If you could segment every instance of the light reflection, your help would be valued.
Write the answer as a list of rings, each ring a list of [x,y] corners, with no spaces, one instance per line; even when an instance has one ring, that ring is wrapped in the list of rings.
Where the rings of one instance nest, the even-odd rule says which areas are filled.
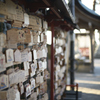
[[[75,80],[76,83],[81,83],[94,84],[100,84],[100,82],[98,81],[91,81],[79,80]]]
[[[83,87],[79,87],[79,89],[77,90],[82,91],[82,93],[94,94],[99,95],[100,95],[100,90],[96,89],[94,89]],[[85,84],[83,83],[90,84],[100,85],[100,81],[93,81],[81,80],[75,80],[76,83],[80,83]]]
[[[79,87],[79,91],[83,91],[81,92],[83,93],[93,94],[100,95],[100,90],[94,89],[89,88]]]

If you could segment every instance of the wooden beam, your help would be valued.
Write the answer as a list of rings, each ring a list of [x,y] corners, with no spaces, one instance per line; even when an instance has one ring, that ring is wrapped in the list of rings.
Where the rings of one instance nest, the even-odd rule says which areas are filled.
[[[71,26],[67,26],[69,25],[67,24],[59,26],[62,27],[60,28],[66,31],[73,30]]]
[[[88,22],[86,23],[91,22],[94,26],[99,27],[100,27],[100,20],[96,19],[92,17],[91,17],[80,10],[76,7],[76,17],[84,21],[84,22]],[[84,24],[82,22],[79,23]]]
[[[16,3],[17,3],[21,6],[24,6],[26,9],[28,5],[27,4],[25,0],[11,0]]]
[[[74,35],[78,36],[86,36],[91,34],[89,33],[79,33]]]
[[[58,12],[55,8],[51,8],[51,9],[55,15],[59,18],[61,18],[60,14]],[[50,2],[47,1],[49,0],[42,0],[48,7],[51,6]]]
[[[41,8],[43,8],[43,9],[48,7],[42,2],[34,2],[30,3],[29,1],[28,6],[29,10],[30,8],[30,12],[35,12]]]
[[[57,27],[64,25],[68,26],[66,25],[68,24],[63,21],[54,21],[54,26]]]
[[[53,14],[49,14],[51,15],[46,15],[45,18],[49,25],[50,26],[51,26],[51,22],[56,19],[58,19],[56,18],[58,17]]]

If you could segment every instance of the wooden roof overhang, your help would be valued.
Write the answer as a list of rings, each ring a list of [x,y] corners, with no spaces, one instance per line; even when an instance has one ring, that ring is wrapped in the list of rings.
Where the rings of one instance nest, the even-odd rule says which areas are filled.
[[[55,27],[59,27],[67,31],[72,30],[77,27],[76,26],[76,25],[73,17],[68,7],[68,6],[64,0],[12,0],[16,3],[17,1],[17,3],[26,9],[30,11],[30,12],[36,14],[34,13],[38,11],[42,12],[43,16],[41,17],[44,18],[49,24],[49,25],[53,22]],[[50,8],[50,10],[46,11],[46,8]]]
[[[76,3],[75,8],[76,16],[77,20],[77,24],[78,24],[80,28],[84,28],[88,30],[90,29],[89,24],[90,22],[92,26],[91,28],[94,29],[92,30],[96,29],[100,30],[100,16],[97,14],[92,10],[91,10],[84,5],[82,4],[80,0],[76,0],[75,5]]]

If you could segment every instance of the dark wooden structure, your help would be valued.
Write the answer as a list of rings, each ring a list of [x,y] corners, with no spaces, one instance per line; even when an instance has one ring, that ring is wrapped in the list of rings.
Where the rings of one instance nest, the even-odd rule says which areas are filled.
[[[75,21],[74,18],[71,13],[68,6],[64,0],[12,0],[16,3],[20,5],[26,9],[27,9],[27,12],[32,13],[30,14],[36,15],[42,18],[47,21],[50,28],[51,28],[52,34],[52,38],[51,53],[52,53],[51,58],[51,97],[50,95],[51,99],[52,100],[54,100],[54,48],[53,44],[54,30],[55,27],[58,27],[62,29],[67,31],[72,30],[76,27]],[[49,10],[46,9],[49,8]]]

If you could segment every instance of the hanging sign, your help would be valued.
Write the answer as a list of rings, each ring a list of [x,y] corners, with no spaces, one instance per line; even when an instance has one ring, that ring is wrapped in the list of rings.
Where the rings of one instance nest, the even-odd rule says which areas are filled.
[[[21,61],[24,62],[28,61],[28,52],[26,51],[22,51],[21,54]]]
[[[14,53],[15,62],[21,62],[21,54],[20,50],[17,49]]]
[[[9,86],[8,81],[8,75],[3,75],[1,76],[0,77],[0,90],[7,88]]]
[[[32,60],[32,52],[30,52],[32,51],[28,52],[28,61],[31,62]]]
[[[13,62],[14,60],[13,50],[11,49],[7,49],[6,52],[6,57],[7,63]]]
[[[33,78],[30,79],[31,85],[31,89],[32,91],[35,87],[35,79]]]
[[[18,35],[18,43],[24,43],[26,38],[25,33],[23,30],[19,30],[17,31]]]
[[[6,45],[6,35],[4,33],[0,33],[0,46],[3,47]]]
[[[30,94],[31,96],[31,87],[29,83],[25,85],[26,91],[25,95],[26,93],[26,97],[28,97]]]

